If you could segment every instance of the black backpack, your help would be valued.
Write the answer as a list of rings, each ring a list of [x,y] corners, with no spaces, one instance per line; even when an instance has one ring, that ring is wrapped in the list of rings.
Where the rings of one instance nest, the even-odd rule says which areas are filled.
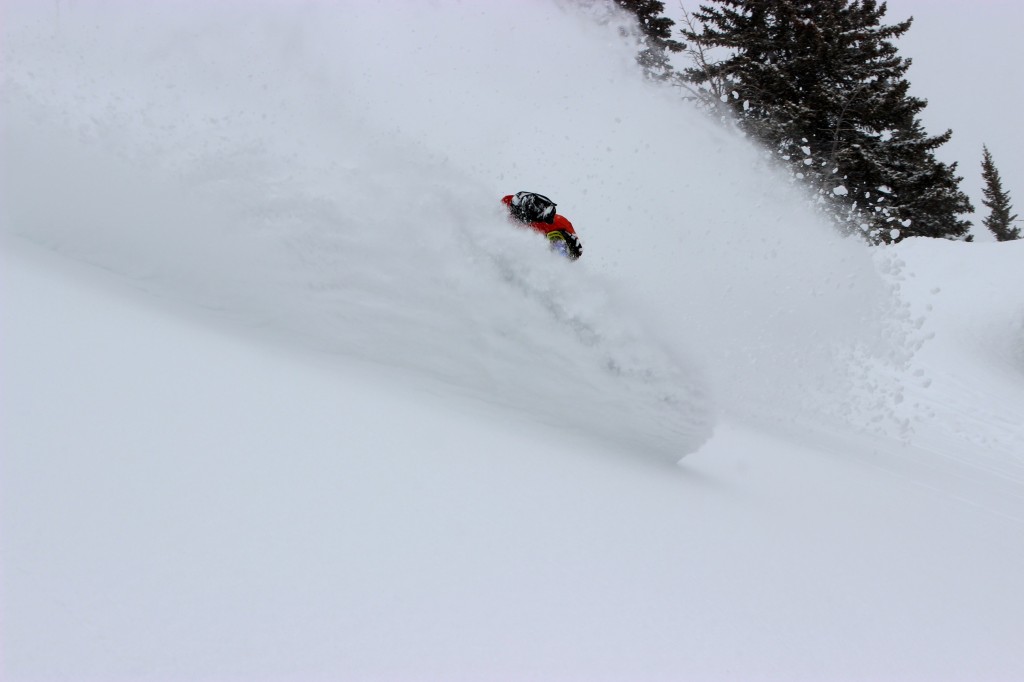
[[[539,222],[553,224],[556,211],[556,204],[546,196],[531,192],[517,192],[513,197],[511,203],[511,211],[513,216],[524,222]]]

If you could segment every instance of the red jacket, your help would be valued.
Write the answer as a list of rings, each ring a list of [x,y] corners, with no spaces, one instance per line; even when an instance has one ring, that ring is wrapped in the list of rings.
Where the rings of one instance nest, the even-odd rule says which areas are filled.
[[[541,222],[522,223],[545,235],[551,232],[560,230],[575,235],[575,231],[570,221],[563,216],[556,213],[552,224]],[[512,195],[503,196],[502,202],[511,210]]]

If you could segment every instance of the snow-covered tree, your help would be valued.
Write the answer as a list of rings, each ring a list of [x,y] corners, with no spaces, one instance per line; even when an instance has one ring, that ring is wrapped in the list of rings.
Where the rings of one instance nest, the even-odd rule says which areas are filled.
[[[910,28],[912,18],[892,26],[881,23],[887,6],[874,0],[711,0],[692,15],[694,21],[681,31],[684,39],[708,49],[724,48],[729,56],[716,62],[707,61],[686,69],[683,76],[697,87],[725,88],[724,97],[741,128],[793,166],[793,174],[818,193],[821,205],[848,230],[861,230],[875,243],[912,235],[964,238],[971,225],[959,215],[973,211],[968,197],[959,189],[955,166],[936,161],[933,151],[950,139],[951,131],[929,137],[917,118],[927,101],[908,95],[909,83],[904,77],[911,60],[900,57],[893,42]]]
[[[1012,213],[1012,208],[1009,193],[1003,189],[1001,178],[989,150],[983,144],[982,176],[985,183],[983,190],[984,199],[982,201],[983,205],[990,209],[990,213],[982,222],[995,236],[998,241],[1009,241],[1021,238],[1021,229],[1013,226],[1018,216]]]
[[[648,77],[660,80],[668,79],[675,73],[670,63],[669,52],[679,52],[684,48],[683,44],[671,38],[674,22],[664,15],[664,3],[656,0],[614,0],[617,6],[637,17],[640,29],[643,34],[643,46],[636,59]]]

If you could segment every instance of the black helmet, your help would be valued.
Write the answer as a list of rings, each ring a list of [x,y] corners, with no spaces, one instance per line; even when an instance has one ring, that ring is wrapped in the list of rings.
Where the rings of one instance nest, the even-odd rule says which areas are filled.
[[[525,222],[541,222],[550,224],[554,222],[556,204],[546,196],[531,192],[517,192],[513,197],[511,203],[511,212],[517,218]]]

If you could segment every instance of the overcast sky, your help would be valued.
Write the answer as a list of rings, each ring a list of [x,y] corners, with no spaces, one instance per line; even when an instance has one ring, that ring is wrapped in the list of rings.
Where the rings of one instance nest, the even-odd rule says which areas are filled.
[[[910,30],[896,43],[902,55],[914,61],[908,75],[914,95],[929,100],[921,118],[929,132],[936,133],[952,127],[954,138],[937,153],[940,159],[947,162],[959,161],[959,174],[964,177],[961,188],[970,195],[976,211],[974,218],[976,225],[989,212],[981,204],[981,144],[988,144],[1018,214],[1024,216],[1024,135],[1020,124],[1021,106],[1024,102],[1024,79],[1020,73],[1024,61],[1024,3],[1019,0],[888,0],[887,23],[895,23],[913,15],[914,22]],[[980,240],[989,233],[976,231]]]

